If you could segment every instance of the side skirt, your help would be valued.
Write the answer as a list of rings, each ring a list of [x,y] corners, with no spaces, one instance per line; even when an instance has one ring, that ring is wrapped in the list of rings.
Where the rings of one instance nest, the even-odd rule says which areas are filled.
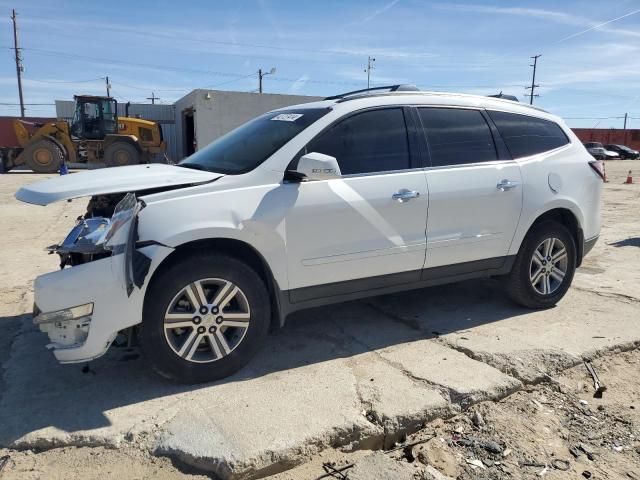
[[[380,295],[394,293],[477,278],[509,274],[517,256],[513,255],[425,269],[319,285],[289,290],[278,290],[274,293],[278,296],[279,310],[279,322],[282,327],[288,315],[299,310],[338,303]]]

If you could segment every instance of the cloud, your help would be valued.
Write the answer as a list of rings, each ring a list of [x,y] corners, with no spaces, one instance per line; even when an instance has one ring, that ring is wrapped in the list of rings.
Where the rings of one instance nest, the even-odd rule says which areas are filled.
[[[288,91],[288,93],[292,94],[296,94],[300,92],[310,78],[307,74],[304,74],[298,78],[295,82],[293,82]]]
[[[586,18],[562,12],[550,10],[534,8],[512,7],[502,7],[472,4],[453,4],[448,3],[444,4],[435,4],[434,7],[440,10],[454,11],[472,13],[481,13],[493,15],[508,15],[534,17],[551,21],[567,25],[582,26],[592,23]]]
[[[482,13],[490,15],[506,15],[531,17],[571,26],[589,27],[585,29],[562,38],[554,43],[560,43],[594,30],[611,34],[635,37],[640,37],[640,32],[626,29],[619,29],[606,26],[627,17],[640,13],[640,9],[632,11],[620,16],[604,22],[600,23],[586,17],[559,11],[535,8],[517,7],[502,7],[472,4],[448,4],[435,4],[434,7],[440,10],[455,11],[469,13]]]
[[[264,16],[276,34],[277,37],[282,38],[284,37],[283,33],[278,22],[276,18],[269,7],[267,0],[258,0],[258,4]]]
[[[590,31],[598,29],[601,31],[606,31],[612,33],[620,33],[618,29],[602,28],[603,27],[614,22],[633,15],[640,13],[640,9],[639,9],[607,21],[591,26],[591,27],[565,37],[555,42],[557,44],[568,40],[584,34]],[[624,34],[628,35],[632,31],[624,30]]]
[[[394,7],[400,0],[393,0],[361,19],[352,24],[359,24],[361,25],[370,21]]]

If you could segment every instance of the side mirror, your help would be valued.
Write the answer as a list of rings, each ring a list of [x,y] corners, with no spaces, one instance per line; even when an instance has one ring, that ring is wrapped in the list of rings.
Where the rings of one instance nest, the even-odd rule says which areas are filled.
[[[315,152],[312,152],[304,155],[299,159],[297,168],[295,172],[301,179],[305,179],[310,181],[317,180],[327,180],[341,178],[341,170],[335,157],[330,156]]]

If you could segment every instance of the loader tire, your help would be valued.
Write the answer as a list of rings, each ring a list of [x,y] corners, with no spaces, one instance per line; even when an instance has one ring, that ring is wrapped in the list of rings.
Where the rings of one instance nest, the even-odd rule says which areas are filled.
[[[54,173],[58,171],[64,160],[64,154],[61,148],[53,142],[45,139],[41,139],[27,146],[22,153],[23,157],[27,166],[36,173]]]
[[[113,167],[139,164],[141,160],[140,152],[132,144],[124,142],[115,142],[108,146],[105,151],[104,158],[107,167]]]

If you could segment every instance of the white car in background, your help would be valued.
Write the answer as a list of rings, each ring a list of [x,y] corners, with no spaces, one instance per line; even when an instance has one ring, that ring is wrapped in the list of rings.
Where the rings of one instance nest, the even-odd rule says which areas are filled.
[[[231,132],[176,165],[142,165],[85,172],[43,181],[21,188],[15,196],[22,201],[40,205],[91,195],[88,211],[62,243],[50,248],[61,256],[63,269],[35,279],[34,322],[50,336],[50,347],[60,363],[85,362],[103,355],[119,333],[138,335],[145,356],[161,375],[183,382],[202,382],[226,377],[245,365],[263,342],[270,326],[281,327],[290,312],[310,307],[478,277],[503,276],[506,291],[517,303],[530,308],[553,307],[567,292],[576,268],[598,239],[600,223],[601,168],[561,119],[542,110],[508,100],[467,95],[419,92],[403,85],[350,93],[266,113]]]

